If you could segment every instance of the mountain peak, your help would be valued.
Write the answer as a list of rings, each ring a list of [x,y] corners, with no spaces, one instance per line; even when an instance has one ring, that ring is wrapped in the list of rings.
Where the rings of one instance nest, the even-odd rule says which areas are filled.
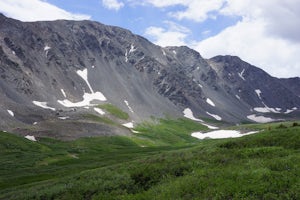
[[[282,83],[277,79],[234,56],[217,56],[207,60],[203,59],[200,53],[185,46],[163,48],[153,44],[144,38],[120,27],[108,26],[93,21],[67,21],[67,20],[35,22],[26,23],[18,21],[7,20],[8,22],[0,24],[0,34],[3,39],[0,48],[0,117],[0,128],[20,132],[19,130],[11,130],[15,127],[24,127],[33,126],[37,133],[59,136],[65,136],[66,126],[72,132],[80,134],[84,132],[93,135],[109,133],[114,134],[121,134],[124,130],[102,122],[97,125],[89,122],[91,115],[99,117],[110,117],[115,120],[114,116],[99,109],[99,105],[114,106],[128,114],[128,119],[117,119],[118,123],[132,124],[147,120],[153,116],[160,118],[166,115],[176,117],[184,117],[183,111],[188,110],[195,116],[210,118],[232,122],[258,120],[271,113],[275,121],[274,110],[280,118],[287,112],[297,113],[297,109],[300,108],[300,99],[295,93],[298,87],[293,90],[287,88],[298,81],[286,81]],[[0,19],[8,19],[3,14]]]

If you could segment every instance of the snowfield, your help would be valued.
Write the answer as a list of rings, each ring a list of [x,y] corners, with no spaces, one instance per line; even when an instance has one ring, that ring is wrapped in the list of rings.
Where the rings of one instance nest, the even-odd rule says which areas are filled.
[[[277,113],[281,113],[277,110],[279,109],[274,108],[270,108],[265,105],[265,107],[256,107],[252,109],[258,112],[265,113],[271,113],[269,112]]]
[[[79,102],[74,103],[67,99],[62,100],[58,100],[58,104],[59,103],[65,107],[83,107],[88,106],[92,106],[96,105],[94,104],[89,103],[94,100],[105,101],[107,100],[105,96],[100,92],[95,92],[97,93],[84,93],[83,98],[83,100]]]
[[[191,109],[190,108],[186,108],[186,110],[185,108],[183,112],[184,116],[185,117],[194,121],[204,122],[200,119],[195,118]]]
[[[200,119],[194,117],[192,110],[190,108],[186,108],[183,112],[184,116],[185,117],[194,121],[197,121],[202,122],[201,124],[208,127],[210,129],[218,129],[218,127],[212,126],[208,124],[204,123],[204,121]]]
[[[253,121],[260,123],[266,123],[270,122],[275,121],[274,119],[262,116],[258,116],[254,114],[250,115],[248,115],[247,118]]]
[[[102,101],[106,101],[107,100],[105,96],[100,92],[99,91],[95,92],[93,90],[88,80],[88,73],[87,69],[82,69],[84,70],[78,70],[77,73],[86,83],[88,86],[91,92],[92,93],[84,93],[83,98],[82,96],[83,100],[82,101],[74,103],[67,99],[62,100],[58,100],[58,104],[59,103],[65,107],[81,107],[90,106],[94,106],[94,104],[91,104],[91,101],[96,100]]]
[[[49,109],[54,111],[57,109],[48,106],[47,103],[47,102],[32,101],[33,104],[37,106],[41,107],[45,109]]]
[[[241,137],[247,135],[253,134],[259,132],[257,131],[253,131],[241,134],[240,131],[234,130],[215,130],[217,131],[213,131],[205,133],[199,132],[195,132],[190,135],[193,137],[195,137],[199,139],[203,139],[207,138],[216,139],[233,138]]]

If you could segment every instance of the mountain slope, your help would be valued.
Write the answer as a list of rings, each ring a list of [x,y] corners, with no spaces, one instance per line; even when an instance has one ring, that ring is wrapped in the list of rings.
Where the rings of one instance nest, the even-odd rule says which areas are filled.
[[[84,135],[123,134],[128,134],[129,130],[119,124],[130,123],[134,124],[147,120],[152,116],[161,117],[168,115],[174,117],[182,117],[187,108],[196,116],[234,122],[259,119],[258,115],[280,114],[280,119],[287,116],[283,112],[299,113],[300,99],[296,92],[297,86],[288,86],[295,83],[283,82],[246,63],[235,57],[217,57],[207,60],[203,59],[199,53],[187,47],[169,47],[163,48],[155,45],[143,38],[119,27],[107,26],[93,21],[67,21],[63,20],[47,22],[35,22],[25,23],[0,15],[0,93],[1,106],[0,115],[3,120],[0,123],[1,129],[8,130],[25,134],[33,132],[38,135],[56,136],[69,135],[76,137]],[[94,107],[100,104],[110,104],[128,113],[129,119],[117,119],[107,112],[103,116],[103,111]]]

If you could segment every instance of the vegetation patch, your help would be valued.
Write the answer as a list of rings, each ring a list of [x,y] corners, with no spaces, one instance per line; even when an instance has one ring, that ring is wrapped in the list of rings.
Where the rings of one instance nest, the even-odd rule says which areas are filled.
[[[99,122],[112,125],[117,125],[117,123],[106,117],[96,115],[92,114],[85,114],[84,117],[85,119],[92,120],[92,121]]]
[[[248,127],[253,126],[263,131],[259,133],[238,138],[214,140],[193,140],[188,133],[205,127],[185,119],[172,120],[168,119],[161,119],[156,122],[146,123],[139,126],[134,137],[123,137],[119,136],[107,137],[83,138],[73,141],[60,141],[48,138],[39,138],[38,142],[33,142],[11,134],[0,132],[0,199],[123,199],[254,199],[300,199],[300,126],[294,126],[292,122],[283,123],[286,128],[278,128],[280,123],[257,125],[242,125]],[[154,145],[142,148],[139,140],[141,136]],[[167,134],[163,137],[159,134]],[[271,127],[269,131],[266,127]]]
[[[182,118],[178,119],[158,119],[152,122],[146,122],[139,124],[135,129],[138,133],[134,135],[140,139],[144,139],[153,141],[155,145],[159,146],[170,145],[180,145],[194,143],[199,141],[198,139],[191,137],[191,133],[197,131],[204,130],[208,130],[207,127],[199,123],[193,121],[189,119]]]
[[[126,120],[130,118],[129,117],[128,113],[127,113],[123,111],[117,107],[111,104],[101,104],[103,105],[98,105],[97,107],[105,110],[114,116],[120,119]]]

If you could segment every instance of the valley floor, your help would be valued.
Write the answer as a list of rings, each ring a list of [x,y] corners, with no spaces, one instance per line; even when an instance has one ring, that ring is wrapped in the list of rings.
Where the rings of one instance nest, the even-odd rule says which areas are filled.
[[[12,134],[0,132],[0,199],[300,199],[300,129],[299,122],[276,123],[260,125],[254,124],[230,128],[244,131],[259,130],[260,133],[232,139],[209,139],[199,140],[190,136],[191,132],[206,130],[203,126],[186,119],[177,120],[161,120],[155,124],[147,123],[137,126],[135,135],[128,137],[122,136],[83,138],[73,141],[61,141],[48,138],[37,138],[37,143]]]

